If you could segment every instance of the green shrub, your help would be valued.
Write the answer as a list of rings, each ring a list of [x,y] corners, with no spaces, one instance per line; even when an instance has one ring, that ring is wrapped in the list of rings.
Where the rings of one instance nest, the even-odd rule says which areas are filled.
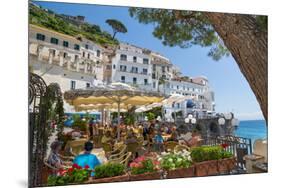
[[[72,126],[73,128],[77,127],[80,131],[86,131],[87,127],[87,122],[82,120],[80,116],[81,115],[75,114],[74,113],[73,118],[74,121]]]
[[[188,157],[182,155],[176,154],[171,154],[164,156],[162,160],[161,161],[161,167],[166,170],[171,170],[179,168],[189,168],[187,167],[191,166],[191,162],[188,158]]]
[[[223,148],[219,146],[199,146],[201,147],[196,147],[191,150],[191,157],[194,162],[199,162],[211,160],[216,160],[221,159],[222,153],[223,152]]]
[[[98,178],[112,177],[121,175],[125,173],[125,169],[124,165],[116,163],[106,163],[108,164],[103,164],[95,167],[95,177]]]

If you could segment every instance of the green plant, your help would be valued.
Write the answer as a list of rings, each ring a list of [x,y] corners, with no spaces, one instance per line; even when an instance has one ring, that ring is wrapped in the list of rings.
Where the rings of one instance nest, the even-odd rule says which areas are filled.
[[[171,153],[167,155],[165,155],[161,160],[160,159],[161,163],[160,167],[166,170],[171,170],[179,168],[188,168],[192,163],[190,159],[189,160],[189,155],[175,154]]]
[[[194,162],[199,162],[211,160],[216,160],[221,159],[223,148],[219,146],[199,146],[201,147],[196,147],[191,150],[191,157]]]
[[[156,119],[155,118],[155,114],[152,112],[148,112],[146,115],[149,121]]]
[[[76,114],[75,115],[74,113],[73,118],[74,121],[72,127],[73,125],[73,128],[77,127],[80,131],[86,131],[87,122],[81,119],[80,115]]]
[[[83,168],[77,165],[78,164],[73,164],[72,168],[67,169],[63,169],[59,170],[57,175],[52,175],[48,176],[47,184],[50,186],[63,185],[65,185],[71,183],[82,183],[88,179],[90,175],[91,171],[87,165]]]
[[[124,165],[116,163],[106,163],[108,164],[103,164],[95,167],[95,177],[98,178],[112,177],[121,175],[125,173],[125,169]]]

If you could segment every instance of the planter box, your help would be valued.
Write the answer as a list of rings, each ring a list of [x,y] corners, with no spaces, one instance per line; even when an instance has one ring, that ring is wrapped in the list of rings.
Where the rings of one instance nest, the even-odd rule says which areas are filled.
[[[232,170],[235,169],[236,165],[236,159],[235,157],[231,157],[231,158],[222,159],[218,160],[218,169],[219,173],[228,173]]]
[[[154,172],[153,172],[141,174],[133,175],[131,174],[129,175],[130,181],[134,181],[147,180],[151,180],[160,179],[161,177],[161,173],[158,171]]]
[[[195,167],[193,166],[188,167],[190,168],[183,168],[172,170],[167,171],[166,179],[167,178],[169,179],[178,178],[193,177],[195,174],[194,175]]]
[[[211,160],[209,161],[205,161],[197,163],[195,163],[195,175],[198,176],[202,176],[217,175],[218,173],[218,161],[216,160]]]
[[[124,182],[129,181],[129,176],[128,174],[124,174],[124,175],[112,177],[100,178],[91,177],[86,183],[104,183],[119,182]]]

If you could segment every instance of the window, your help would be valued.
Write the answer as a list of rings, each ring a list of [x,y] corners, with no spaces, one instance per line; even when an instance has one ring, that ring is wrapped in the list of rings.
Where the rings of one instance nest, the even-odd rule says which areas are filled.
[[[79,55],[75,55],[75,61],[77,61],[79,57],[77,56]]]
[[[80,46],[78,44],[74,44],[74,49],[76,50],[80,50]]]
[[[146,58],[143,59],[143,64],[148,64],[149,62],[150,61]]]
[[[44,41],[45,39],[45,35],[38,33],[36,35],[36,39],[39,40]]]
[[[138,67],[132,67],[132,68],[131,72],[134,73],[138,73]]]
[[[85,52],[83,52],[82,56],[85,57]]]
[[[120,60],[125,61],[127,61],[127,55],[123,54],[120,55]]]
[[[156,71],[156,64],[153,64],[153,71]]]
[[[63,46],[65,47],[69,47],[69,42],[67,41],[63,41]]]
[[[167,68],[168,73],[170,70],[168,65]]]
[[[135,76],[133,79],[133,84],[137,84],[137,78]]]
[[[100,50],[97,50],[97,57],[100,57]]]
[[[65,52],[63,54],[64,59],[65,58],[66,58],[68,54]]]
[[[162,72],[165,72],[165,66],[162,66]]]
[[[153,82],[153,88],[156,88],[156,82]]]
[[[126,68],[128,68],[124,65],[120,65],[120,71],[126,72]]]
[[[90,88],[90,83],[86,83],[86,88]]]
[[[145,74],[147,74],[147,69],[143,68],[143,74],[147,75]]]
[[[117,68],[116,67],[115,63],[113,66],[113,69]]]
[[[135,55],[133,58],[133,62],[137,62],[137,57]]]
[[[88,53],[88,57],[86,58],[90,59],[90,53]]]
[[[177,89],[179,89],[179,86],[177,84]]]
[[[87,43],[85,46],[86,49],[89,49],[89,45]]]
[[[148,80],[146,79],[144,79],[144,85],[148,85]]]
[[[76,82],[75,81],[71,81],[71,89],[75,89]]]
[[[156,79],[156,74],[154,73],[152,73],[152,79]]]
[[[180,103],[177,103],[177,108],[180,108]]]
[[[56,44],[57,45],[59,40],[57,38],[53,38],[53,36],[50,40],[50,41],[52,44]]]
[[[121,76],[121,82],[124,83],[125,83],[125,76]]]

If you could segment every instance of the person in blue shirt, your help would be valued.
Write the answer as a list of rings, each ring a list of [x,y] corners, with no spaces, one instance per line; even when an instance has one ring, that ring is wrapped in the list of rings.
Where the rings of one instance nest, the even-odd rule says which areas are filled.
[[[163,146],[164,140],[162,136],[162,134],[160,130],[158,130],[157,133],[154,138],[155,143],[155,147],[156,151],[161,152],[163,151]]]
[[[73,163],[78,165],[82,167],[83,168],[88,165],[89,167],[89,169],[94,170],[94,169],[96,166],[101,164],[96,155],[92,154],[91,152],[93,148],[93,143],[92,143],[88,141],[88,142],[85,143],[84,148],[84,153],[77,156],[75,158],[73,162]],[[93,176],[96,174],[93,172],[92,171],[91,176]]]

